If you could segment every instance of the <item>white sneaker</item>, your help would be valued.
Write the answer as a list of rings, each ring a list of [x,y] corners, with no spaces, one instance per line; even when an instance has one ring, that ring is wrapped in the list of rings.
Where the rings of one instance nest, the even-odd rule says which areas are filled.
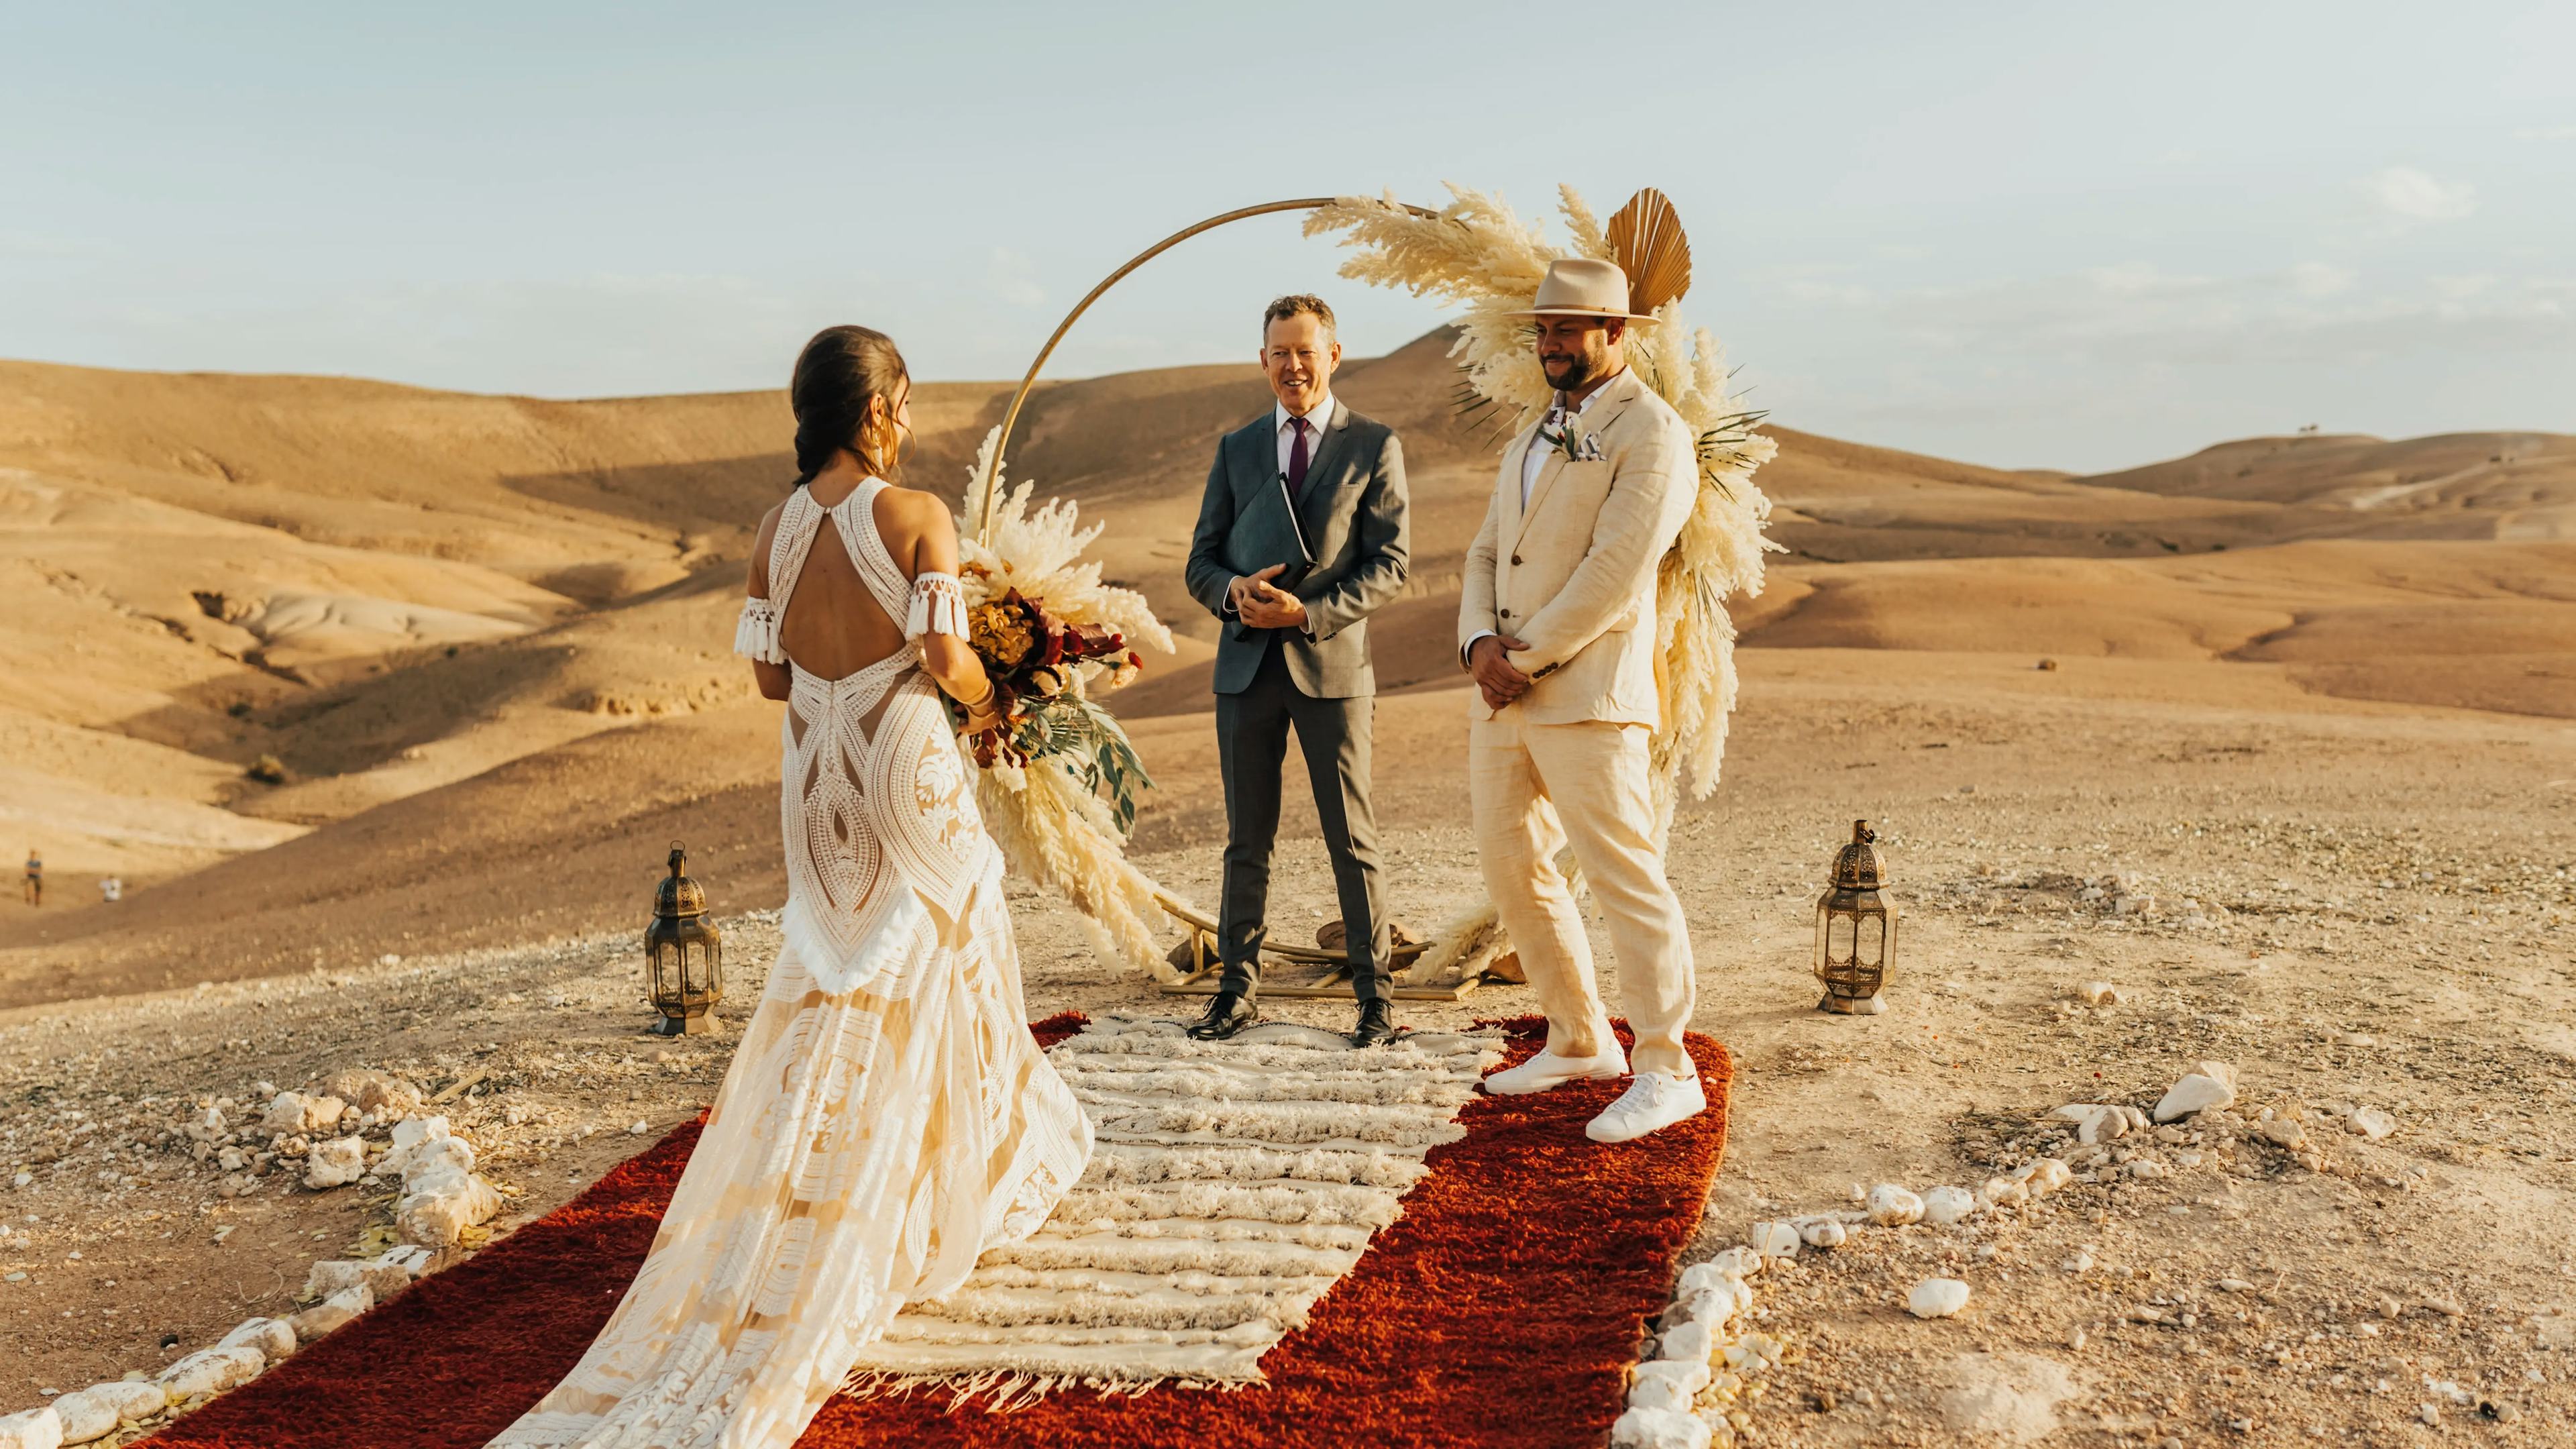
[[[1706,1111],[1707,1103],[1699,1076],[1680,1077],[1657,1072],[1641,1072],[1622,1095],[1586,1126],[1586,1135],[1595,1142],[1618,1143],[1632,1141]]]
[[[1564,1057],[1544,1048],[1519,1065],[1484,1078],[1485,1089],[1491,1094],[1514,1095],[1537,1093],[1572,1081],[1616,1078],[1627,1074],[1627,1061],[1615,1038],[1606,1026],[1598,1029],[1597,1038],[1603,1048],[1589,1057]]]

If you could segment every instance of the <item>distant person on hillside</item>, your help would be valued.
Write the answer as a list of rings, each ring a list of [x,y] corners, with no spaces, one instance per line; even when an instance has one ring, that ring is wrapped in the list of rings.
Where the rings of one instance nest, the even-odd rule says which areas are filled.
[[[1089,1120],[1028,1029],[1000,852],[983,824],[948,705],[954,699],[979,738],[1003,724],[1003,702],[969,640],[956,529],[945,498],[888,483],[909,425],[909,372],[890,338],[847,325],[817,334],[796,362],[790,389],[799,477],[759,526],[735,640],[765,698],[783,702],[782,800],[787,888],[778,956],[647,1255],[620,1304],[570,1373],[492,1446],[670,1446],[675,1449],[787,1449],[906,1304],[956,1290],[984,1251],[1033,1233],[1087,1168],[1094,1140]]]
[[[121,900],[122,890],[121,878],[112,875],[101,878],[99,883],[104,903],[114,903]]]
[[[1273,301],[1264,313],[1261,363],[1276,399],[1275,406],[1219,441],[1186,565],[1186,586],[1221,623],[1213,677],[1219,757],[1228,824],[1219,914],[1220,988],[1191,1036],[1226,1039],[1260,1020],[1256,1002],[1270,870],[1281,804],[1282,767],[1292,726],[1305,761],[1337,888],[1358,1015],[1352,1041],[1366,1048],[1395,1035],[1390,999],[1390,923],[1381,887],[1370,787],[1374,679],[1367,617],[1400,596],[1409,571],[1408,495],[1400,445],[1392,429],[1352,411],[1331,393],[1331,377],[1341,358],[1332,310],[1320,297],[1293,294]]]
[[[29,906],[40,906],[43,886],[43,865],[40,853],[31,848],[25,864],[24,887],[24,898]]]

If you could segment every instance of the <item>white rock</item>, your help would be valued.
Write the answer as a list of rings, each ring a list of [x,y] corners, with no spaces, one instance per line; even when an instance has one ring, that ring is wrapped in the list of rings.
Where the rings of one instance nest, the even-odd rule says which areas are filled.
[[[1612,1449],[1707,1449],[1711,1441],[1711,1428],[1696,1415],[1665,1410],[1629,1408],[1613,1424],[1611,1438]]]
[[[296,1314],[290,1321],[300,1342],[309,1343],[337,1329],[373,1307],[373,1297],[362,1283],[334,1294],[315,1307]]]
[[[2385,1138],[2395,1131],[2397,1124],[2392,1115],[2380,1109],[2365,1107],[2354,1112],[2346,1121],[2347,1130],[2375,1142]]]
[[[2113,982],[2096,980],[2085,983],[2078,991],[2078,997],[2087,1004],[2098,1007],[2121,1004],[2125,998],[2119,988]]]
[[[1847,1239],[1847,1230],[1841,1222],[1830,1219],[1823,1219],[1806,1224],[1801,1233],[1802,1241],[1808,1246],[1820,1249],[1829,1249],[1841,1246]]]
[[[1960,1280],[1936,1277],[1920,1281],[1910,1292],[1907,1304],[1908,1310],[1914,1317],[1926,1319],[1952,1316],[1964,1309],[1970,1297],[1970,1287]]]
[[[1665,1410],[1684,1414],[1689,1410],[1692,1396],[1682,1389],[1677,1381],[1663,1376],[1639,1376],[1632,1381],[1626,1397],[1626,1405],[1633,1409]]]
[[[118,1428],[123,1420],[113,1402],[85,1390],[58,1396],[50,1406],[59,1419],[61,1445],[75,1445],[85,1443],[104,1437]]]
[[[2152,1125],[2148,1116],[2144,1110],[2131,1105],[2121,1104],[2112,1109],[2123,1115],[2130,1131],[2143,1131]]]
[[[397,1207],[396,1226],[414,1243],[438,1247],[455,1244],[464,1230],[487,1221],[501,1209],[500,1195],[486,1179],[476,1175],[446,1171],[419,1180]]]
[[[1724,1288],[1708,1288],[1675,1302],[1667,1309],[1664,1320],[1668,1328],[1687,1322],[1705,1323],[1714,1333],[1721,1330],[1737,1311],[1735,1296]]]
[[[1747,1273],[1746,1263],[1759,1264],[1760,1258],[1737,1249],[1730,1249],[1716,1258],[1693,1265],[1683,1270],[1676,1285],[1675,1299],[1686,1299],[1705,1291],[1721,1289],[1731,1281],[1740,1281]]]
[[[1748,1237],[1754,1251],[1766,1258],[1790,1258],[1796,1256],[1801,1240],[1797,1229],[1787,1222],[1767,1221],[1754,1224]]]
[[[1655,1359],[1636,1364],[1631,1371],[1631,1384],[1649,1378],[1661,1378],[1676,1385],[1683,1395],[1685,1404],[1709,1384],[1711,1377],[1707,1362]]]
[[[1978,1191],[1975,1199],[1981,1208],[1990,1208],[2021,1204],[2029,1199],[2029,1190],[2025,1184],[2003,1177],[1995,1177],[1987,1180]]]
[[[2309,1142],[2303,1125],[2295,1120],[2284,1117],[2276,1117],[2259,1123],[2256,1129],[2259,1135],[2276,1145],[2294,1152],[2304,1149]]]
[[[2156,1122],[2170,1122],[2205,1111],[2232,1106],[2236,1095],[2234,1087],[2229,1083],[2195,1070],[2179,1078],[2157,1103],[2152,1114]]]
[[[429,1249],[415,1244],[402,1244],[388,1250],[374,1261],[380,1264],[401,1268],[407,1276],[415,1280],[427,1273],[434,1255]]]
[[[114,1409],[121,1421],[130,1422],[138,1421],[159,1413],[168,1406],[168,1399],[162,1385],[156,1382],[124,1380],[98,1383],[81,1392],[90,1399],[107,1404]]]
[[[63,1425],[55,1408],[50,1406],[0,1417],[0,1449],[58,1449],[63,1443]],[[1706,1443],[1706,1432],[1703,1427],[1701,1443]]]
[[[1871,1221],[1881,1226],[1905,1226],[1919,1221],[1924,1217],[1925,1206],[1923,1198],[1898,1184],[1884,1183],[1872,1188],[1864,1205]]]
[[[2069,1165],[2060,1159],[2043,1157],[2030,1164],[2027,1177],[2023,1179],[2025,1187],[2031,1197],[2040,1197],[2064,1187],[2072,1178],[2072,1171]]]
[[[1965,1189],[1954,1186],[1936,1186],[1923,1193],[1922,1221],[1935,1225],[1950,1225],[1966,1219],[1977,1210],[1974,1195]]]
[[[2118,1107],[2105,1104],[2067,1104],[2050,1113],[2051,1119],[2074,1122],[2077,1126],[2079,1142],[2090,1144],[2117,1139],[2127,1133],[2130,1125],[2126,1115]]]
[[[1722,1251],[1700,1266],[1720,1275],[1750,1277],[1758,1275],[1765,1266],[1765,1261],[1759,1252],[1749,1246],[1739,1245]]]
[[[322,1299],[362,1284],[367,1287],[374,1302],[382,1303],[409,1285],[413,1275],[402,1266],[374,1260],[320,1260],[311,1265],[306,1283],[298,1298],[308,1301]]]
[[[392,1165],[391,1171],[399,1174],[407,1186],[415,1190],[442,1174],[471,1174],[476,1166],[477,1158],[472,1146],[462,1139],[447,1137],[423,1143],[400,1155],[400,1160]],[[380,1162],[376,1170],[381,1175],[387,1171],[386,1165]]]
[[[452,1133],[448,1119],[442,1115],[410,1118],[396,1124],[391,1133],[392,1150],[396,1152],[404,1151],[426,1141],[450,1137]]]
[[[299,1344],[292,1327],[283,1320],[256,1316],[237,1326],[217,1342],[217,1348],[248,1347],[259,1351],[266,1362],[273,1363],[291,1354]]]
[[[477,1163],[471,1144],[454,1137],[444,1116],[408,1119],[394,1126],[391,1150],[375,1164],[378,1174],[402,1176],[407,1183],[422,1174],[448,1165],[470,1173]]]
[[[266,1366],[265,1356],[255,1348],[240,1345],[202,1350],[182,1358],[162,1370],[157,1379],[171,1404],[200,1395],[219,1393],[257,1376]]]
[[[2149,1158],[2139,1158],[2128,1164],[2128,1173],[2135,1180],[2154,1180],[2165,1176],[2165,1168],[2159,1163]]]
[[[314,1143],[307,1158],[307,1170],[303,1181],[308,1188],[327,1189],[356,1181],[367,1172],[364,1150],[364,1140],[356,1135]]]
[[[261,1121],[261,1129],[273,1133],[307,1133],[335,1128],[347,1106],[337,1097],[313,1095],[291,1090],[278,1093],[271,1101]]]
[[[1716,1346],[1709,1324],[1694,1321],[1682,1324],[1662,1334],[1659,1339],[1657,1353],[1659,1359],[1684,1363],[1707,1364]]]

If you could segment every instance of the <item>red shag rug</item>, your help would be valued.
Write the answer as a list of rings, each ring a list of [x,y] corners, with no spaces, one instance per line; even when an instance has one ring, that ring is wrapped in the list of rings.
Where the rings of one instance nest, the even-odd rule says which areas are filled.
[[[1231,1391],[1162,1387],[1134,1397],[1063,1392],[1018,1412],[946,1411],[941,1396],[832,1400],[797,1449],[928,1449],[1360,1446],[1519,1446],[1560,1449],[1605,1443],[1644,1322],[1668,1301],[1676,1254],[1691,1241],[1724,1146],[1732,1061],[1723,1047],[1696,1033],[1688,1038],[1712,1102],[1709,1113],[1637,1143],[1608,1148],[1587,1141],[1582,1126],[1616,1094],[1619,1083],[1580,1083],[1530,1097],[1475,1097],[1460,1114],[1467,1136],[1429,1151],[1432,1168],[1354,1268],[1262,1362],[1269,1384]],[[646,1251],[699,1128],[682,1126],[563,1207],[305,1349],[259,1379],[210,1403],[145,1442],[168,1449],[478,1449],[567,1373],[617,1302]],[[1507,1022],[1510,1063],[1537,1050],[1544,1022],[1531,1016]],[[1031,1028],[1048,1045],[1081,1028],[1083,1017],[1068,1012]]]

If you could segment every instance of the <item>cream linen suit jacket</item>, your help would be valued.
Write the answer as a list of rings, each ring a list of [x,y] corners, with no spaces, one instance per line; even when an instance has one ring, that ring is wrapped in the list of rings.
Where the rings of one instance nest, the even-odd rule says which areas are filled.
[[[1507,711],[1531,725],[1599,721],[1661,727],[1655,672],[1656,584],[1659,563],[1677,539],[1695,503],[1699,471],[1695,443],[1682,417],[1640,381],[1632,367],[1610,381],[1573,425],[1574,434],[1598,439],[1600,459],[1574,462],[1528,427],[1506,448],[1484,522],[1466,557],[1459,625],[1460,657],[1479,633],[1517,637],[1529,647],[1509,657],[1534,683]],[[1526,451],[1533,446],[1550,450],[1525,506],[1520,495]],[[1479,695],[1470,700],[1471,719],[1494,717]]]

